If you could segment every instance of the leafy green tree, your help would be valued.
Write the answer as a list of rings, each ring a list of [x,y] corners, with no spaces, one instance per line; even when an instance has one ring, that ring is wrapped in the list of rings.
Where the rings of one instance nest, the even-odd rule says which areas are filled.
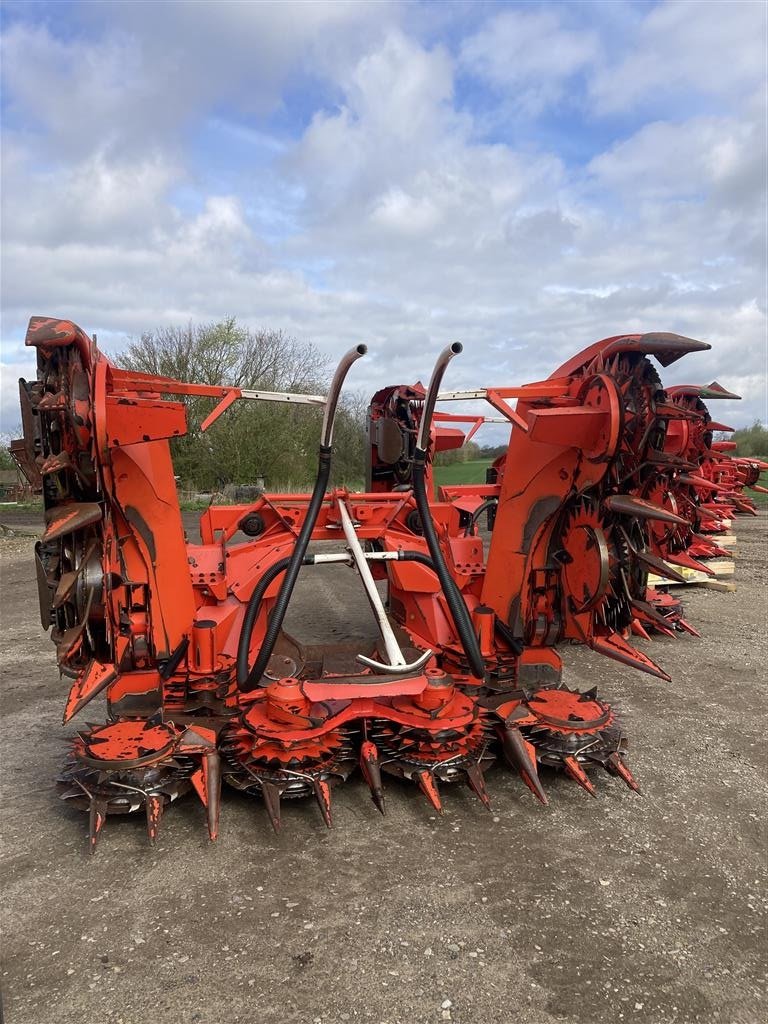
[[[435,465],[440,466],[444,466],[476,460],[481,457],[481,451],[478,445],[474,441],[469,441],[459,448],[445,450],[436,454],[434,461]]]
[[[506,453],[508,445],[503,445],[491,446],[485,445],[480,448],[480,458],[487,459],[495,459]]]
[[[748,428],[743,428],[732,433],[723,435],[725,439],[734,440],[738,446],[736,452],[738,456],[747,457],[752,456],[763,459],[768,458],[768,429],[757,420]]]
[[[222,490],[227,484],[255,484],[261,477],[269,490],[284,486],[304,489],[314,478],[322,412],[319,407],[252,401],[235,402],[204,434],[199,426],[214,404],[213,400],[191,397],[184,399],[188,408],[188,435],[172,441],[175,470],[184,486],[203,491]],[[252,330],[239,326],[234,318],[208,324],[161,328],[132,341],[115,362],[126,368],[185,381],[258,390],[324,394],[328,387],[329,361],[313,344],[299,342],[280,331]],[[360,402],[346,395],[337,415],[335,481],[360,483],[364,475],[365,419],[360,414]]]

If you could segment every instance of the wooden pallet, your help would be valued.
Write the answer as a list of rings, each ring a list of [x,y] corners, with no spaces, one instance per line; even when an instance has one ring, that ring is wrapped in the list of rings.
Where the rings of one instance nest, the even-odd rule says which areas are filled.
[[[736,583],[727,577],[733,577],[735,570],[735,562],[730,559],[713,559],[706,562],[707,566],[715,573],[714,578],[703,572],[682,566],[670,565],[671,569],[683,576],[685,585],[700,585],[720,591],[731,592],[736,591]],[[651,574],[648,578],[649,586],[661,586],[668,587],[681,585],[680,583]]]
[[[737,537],[734,533],[721,534],[723,535],[715,534],[705,535],[720,547],[728,549],[736,549],[738,542]]]

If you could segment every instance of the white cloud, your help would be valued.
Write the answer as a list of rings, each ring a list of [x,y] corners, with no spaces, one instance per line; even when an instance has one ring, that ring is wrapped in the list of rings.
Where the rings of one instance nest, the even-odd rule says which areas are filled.
[[[238,198],[233,196],[209,196],[206,200],[204,208],[199,215],[184,224],[179,236],[173,244],[181,256],[197,260],[201,258],[209,262],[213,256],[215,260],[228,258],[242,246],[247,250],[253,249],[257,244],[245,221],[241,204]]]
[[[129,152],[135,147],[168,150],[180,143],[180,134],[207,108],[226,101],[248,114],[265,115],[280,105],[283,85],[292,77],[319,72],[330,63],[340,65],[377,36],[395,14],[399,5],[346,3],[341,0],[281,0],[244,3],[237,0],[184,0],[150,5],[127,0],[85,3],[80,13],[96,37],[58,38],[46,25],[16,22],[3,33],[3,66],[10,112],[44,131],[37,144],[47,143],[49,156],[80,155],[91,150]]]
[[[111,14],[101,45],[21,24],[8,32],[5,74],[14,127],[4,146],[4,360],[3,425],[16,423],[14,378],[28,356],[17,344],[29,314],[71,317],[113,350],[123,337],[160,324],[235,315],[245,323],[283,328],[336,354],[360,339],[372,343],[366,370],[371,386],[426,377],[438,347],[459,337],[466,351],[450,368],[452,386],[536,380],[595,339],[626,330],[673,330],[714,342],[713,352],[683,360],[663,372],[665,381],[710,381],[745,390],[745,401],[715,414],[742,424],[763,413],[765,310],[764,118],[751,36],[742,40],[747,71],[715,72],[719,103],[672,117],[661,113],[593,158],[586,169],[569,165],[556,148],[485,140],[456,90],[462,69],[491,84],[501,103],[529,89],[528,113],[557,100],[578,77],[593,80],[596,99],[605,108],[610,78],[600,68],[598,30],[565,28],[562,9],[506,10],[480,25],[474,15],[464,46],[419,39],[395,5],[351,4],[88,5],[90,18]],[[662,78],[651,51],[664,24],[676,33],[678,82],[699,89],[694,70],[711,51],[705,29],[687,32],[665,8],[645,15],[632,41],[635,53],[619,53],[608,70],[627,104],[646,101]],[[210,119],[226,137],[232,98],[252,114],[228,133],[245,146],[253,142],[259,156],[226,181],[209,179],[188,146],[188,129]],[[322,103],[306,90],[302,95],[302,121],[271,143],[261,114],[280,105],[286,82],[309,72],[322,81]],[[639,82],[629,88],[624,68],[637,61]],[[746,33],[749,20],[738,10],[733,19]]]
[[[535,114],[562,97],[566,81],[575,74],[591,66],[601,52],[597,33],[590,30],[566,28],[563,24],[563,10],[505,10],[490,18],[480,30],[465,40],[461,48],[461,59],[464,69],[482,79],[507,97],[513,106],[529,114]]]
[[[764,194],[765,176],[765,106],[761,104],[752,114],[736,116],[698,116],[681,123],[664,121],[647,124],[634,135],[593,159],[589,167],[605,185],[630,190],[635,200],[651,198],[670,199],[717,195],[728,200],[728,204],[751,205]]]
[[[506,246],[506,221],[525,203],[536,204],[563,180],[560,161],[550,154],[520,154],[503,145],[476,143],[472,137],[472,122],[453,105],[453,65],[443,48],[426,49],[399,33],[391,33],[378,51],[363,58],[345,81],[346,103],[334,112],[316,114],[288,167],[300,177],[305,186],[307,222],[312,228],[296,245],[297,250],[326,245],[337,250],[342,239],[345,252],[363,257],[354,268],[341,264],[335,279],[339,282],[351,270],[360,287],[386,293],[409,281],[426,297],[442,289],[455,268],[449,262],[455,249],[457,271],[489,247]],[[367,260],[372,252],[398,254],[397,261],[388,262],[385,276]],[[443,266],[441,274],[434,274],[434,253],[413,248],[419,243],[435,247]],[[371,276],[360,279],[367,266]]]
[[[55,246],[74,240],[98,243],[117,237],[126,242],[147,239],[148,230],[152,233],[174,221],[174,213],[168,202],[168,193],[181,174],[180,168],[159,155],[116,161],[99,152],[63,165],[39,168],[34,165],[32,150],[13,137],[6,140],[3,153],[3,231],[6,239],[20,238]]]
[[[449,145],[461,122],[451,104],[453,79],[451,59],[443,49],[426,50],[399,32],[391,32],[378,49],[365,55],[340,82],[345,94],[345,103],[333,112],[321,111],[314,116],[289,167],[303,178],[311,201],[326,209],[334,208],[342,193],[346,201],[369,202],[388,189],[391,183],[422,172],[425,158],[433,153],[432,162]]]
[[[600,112],[619,113],[651,99],[674,99],[691,92],[718,97],[740,97],[751,92],[764,77],[766,68],[766,21],[768,9],[765,4],[748,0],[669,0],[651,8],[626,51],[620,48],[611,61],[609,54],[605,64],[595,69],[591,91]]]
[[[429,196],[415,197],[394,186],[376,201],[371,213],[371,223],[387,231],[408,236],[420,235],[435,229],[440,225],[442,218],[437,206]]]

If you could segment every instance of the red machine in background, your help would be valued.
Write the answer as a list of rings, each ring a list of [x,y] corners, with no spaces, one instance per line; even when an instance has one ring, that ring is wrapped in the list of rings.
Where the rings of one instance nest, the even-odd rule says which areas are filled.
[[[484,512],[493,530],[487,564],[474,582],[479,600],[493,607],[532,659],[534,650],[540,658],[561,640],[585,643],[601,653],[666,679],[664,671],[628,642],[630,631],[646,638],[650,627],[670,635],[674,625],[696,634],[676,607],[672,622],[670,602],[647,590],[648,571],[681,583],[678,572],[661,558],[654,539],[660,532],[686,529],[688,522],[661,501],[654,500],[657,482],[692,468],[683,456],[667,448],[667,433],[683,412],[669,400],[649,357],[666,366],[684,354],[709,348],[706,344],[674,335],[652,334],[611,337],[580,353],[542,383],[518,387],[442,393],[440,401],[484,400],[506,416],[512,428],[508,451],[494,463],[487,484],[439,488],[441,499],[450,501],[461,511],[460,530],[471,533]],[[377,393],[372,408],[374,481],[406,480],[410,456],[405,442],[398,448],[390,423],[398,424],[405,437],[418,414],[419,391],[402,387]],[[514,411],[506,402],[510,397],[518,400]],[[399,449],[403,452],[398,464],[391,457]],[[409,391],[412,410],[403,411]],[[440,447],[442,428],[437,429],[437,443]],[[387,458],[394,463],[387,477]],[[441,446],[456,443],[448,436]]]
[[[688,471],[689,459],[666,448],[672,422],[689,420],[664,393],[648,357],[665,364],[707,345],[670,334],[616,336],[585,350],[545,381],[518,387],[447,393],[439,391],[448,362],[462,350],[458,344],[441,353],[428,386],[384,388],[372,401],[370,482],[364,494],[329,487],[335,410],[346,375],[366,347],[355,348],[341,360],[327,396],[268,395],[180,382],[117,369],[73,323],[34,317],[26,341],[38,351],[38,380],[20,386],[24,434],[18,457],[42,482],[46,530],[35,549],[42,625],[51,628],[60,670],[70,681],[64,722],[104,693],[109,721],[80,730],[58,783],[62,798],[89,811],[92,850],[108,814],[144,811],[151,840],[169,803],[192,788],[207,808],[209,834],[217,835],[221,782],[261,797],[275,830],[281,828],[283,799],[313,794],[329,826],[333,787],[359,767],[382,813],[386,775],[415,781],[435,808],[441,809],[440,784],[463,780],[487,806],[485,771],[498,758],[511,765],[544,803],[539,766],[557,767],[593,794],[588,769],[595,764],[637,788],[625,761],[625,737],[612,709],[594,690],[581,694],[563,686],[556,642],[569,639],[665,679],[665,673],[628,641],[643,621],[665,620],[646,600],[647,571],[673,574],[653,548],[655,527],[688,528],[688,520],[652,498],[660,475]],[[248,505],[211,506],[200,518],[200,544],[185,539],[168,442],[186,431],[185,394],[217,399],[204,428],[238,399],[289,400],[324,406],[317,478],[312,494],[266,494]],[[378,636],[370,644],[305,645],[282,628],[298,575],[325,561],[354,566]],[[470,422],[472,434],[486,418],[434,412],[438,401],[483,397],[513,428],[507,456],[495,467],[496,479],[481,487],[445,488],[433,501],[429,462],[434,451],[461,443],[467,436],[449,423]],[[491,512],[495,525],[487,554],[476,526],[483,512]],[[386,579],[385,600],[375,582]]]
[[[683,453],[695,469],[691,475],[677,479],[672,485],[681,513],[688,519],[693,534],[708,534],[722,532],[724,520],[731,520],[738,514],[756,514],[755,504],[744,492],[745,487],[764,494],[767,490],[758,483],[760,474],[768,465],[758,460],[733,458],[727,454],[736,447],[730,440],[714,441],[715,433],[730,433],[734,428],[712,420],[705,401],[739,398],[715,382],[707,386],[678,386],[670,389],[670,398],[683,411],[676,434],[670,442]],[[698,558],[705,558],[722,552],[705,536],[692,537],[691,554]]]

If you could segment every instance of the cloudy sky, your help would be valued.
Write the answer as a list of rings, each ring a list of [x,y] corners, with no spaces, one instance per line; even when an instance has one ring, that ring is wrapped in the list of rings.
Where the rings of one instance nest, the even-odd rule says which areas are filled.
[[[446,387],[521,383],[547,376],[565,357],[601,337],[625,331],[670,330],[712,342],[712,353],[688,357],[662,373],[665,381],[719,381],[745,398],[712,411],[735,426],[766,418],[766,6],[763,2],[453,3],[261,2],[5,2],[3,6],[2,428],[16,425],[16,378],[33,369],[22,338],[30,314],[73,318],[112,352],[146,328],[233,316],[248,325],[281,328],[334,354],[363,339],[373,354],[355,370],[354,384],[373,387],[427,376],[434,353],[450,339],[465,342]]]

